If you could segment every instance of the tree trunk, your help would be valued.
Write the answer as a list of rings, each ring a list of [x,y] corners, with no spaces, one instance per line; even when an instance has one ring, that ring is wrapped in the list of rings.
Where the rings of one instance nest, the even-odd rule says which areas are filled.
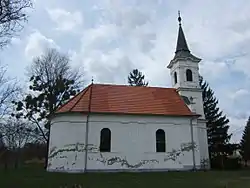
[[[18,147],[17,152],[15,152],[15,159],[14,168],[17,169],[19,165],[18,162],[19,164],[19,149]]]
[[[8,164],[6,160],[4,162],[4,170],[6,171],[8,168]]]
[[[8,155],[7,150],[3,155],[3,157],[4,169],[7,170],[8,168]]]
[[[224,157],[225,156],[221,155],[221,165],[223,171],[224,169]]]
[[[44,168],[46,171],[48,164],[48,159],[49,155],[48,157],[49,153],[49,147],[50,133],[50,123],[48,129],[49,129],[48,134],[48,138],[46,142],[46,147],[45,162]]]
[[[18,167],[18,161],[17,157],[16,157],[14,165],[14,168],[17,169]]]

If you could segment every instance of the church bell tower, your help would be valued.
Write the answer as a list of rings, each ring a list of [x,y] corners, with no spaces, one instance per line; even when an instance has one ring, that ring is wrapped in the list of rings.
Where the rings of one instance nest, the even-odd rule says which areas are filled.
[[[185,36],[183,31],[181,22],[182,20],[179,12],[178,20],[179,24],[179,28],[176,49],[174,58],[170,62],[168,66],[166,67],[170,69],[171,80],[172,82],[172,87],[176,88],[178,92],[184,99],[186,103],[191,109],[195,113],[196,113],[202,116],[198,119],[205,119],[204,114],[202,96],[202,91],[199,84],[199,63],[201,59],[191,54],[190,50],[189,50]]]
[[[190,50],[189,50],[185,36],[182,28],[180,12],[178,18],[179,25],[179,29],[178,33],[177,44],[174,58],[170,62],[168,66],[167,66],[170,70],[171,79],[172,83],[172,87],[176,88],[179,94],[184,100],[186,104],[190,109],[193,112],[201,116],[190,124],[192,124],[196,144],[198,145],[198,149],[200,161],[197,161],[197,168],[204,168],[209,169],[209,161],[208,146],[207,133],[206,122],[204,112],[203,102],[202,95],[202,90],[199,83],[199,63],[201,59],[191,54]]]

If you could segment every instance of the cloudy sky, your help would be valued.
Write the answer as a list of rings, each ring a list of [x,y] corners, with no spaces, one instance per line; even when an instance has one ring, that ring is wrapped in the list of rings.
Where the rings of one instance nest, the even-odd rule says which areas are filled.
[[[29,12],[29,20],[19,37],[14,38],[11,45],[0,53],[2,63],[8,66],[8,74],[19,79],[24,83],[26,67],[31,63],[33,57],[40,55],[46,47],[52,47],[67,53],[71,56],[73,66],[80,67],[88,84],[92,76],[95,82],[106,83],[127,84],[127,75],[134,68],[140,69],[145,75],[151,86],[171,87],[169,71],[166,66],[173,57],[175,49],[178,28],[177,11],[181,11],[183,27],[189,47],[193,54],[203,59],[200,65],[201,73],[209,83],[219,101],[220,107],[229,118],[234,141],[240,140],[242,129],[250,113],[250,65],[250,0],[244,0],[208,0],[204,1],[196,0],[72,0],[34,0],[34,10]]]

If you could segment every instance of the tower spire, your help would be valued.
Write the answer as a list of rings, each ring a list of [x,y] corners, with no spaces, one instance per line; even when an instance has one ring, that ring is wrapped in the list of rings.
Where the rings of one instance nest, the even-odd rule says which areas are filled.
[[[201,59],[191,54],[191,53],[188,47],[187,43],[182,27],[182,19],[180,13],[180,11],[178,11],[178,17],[179,27],[177,41],[176,49],[174,58],[172,59],[167,67],[170,68],[174,65],[173,64],[179,60],[186,60],[188,59],[194,62],[200,62],[201,60]]]
[[[178,15],[179,29],[177,42],[176,51],[175,53],[182,52],[180,51],[190,52],[188,48],[188,47],[185,37],[181,24],[181,20],[182,20],[180,15],[180,11],[178,11]]]

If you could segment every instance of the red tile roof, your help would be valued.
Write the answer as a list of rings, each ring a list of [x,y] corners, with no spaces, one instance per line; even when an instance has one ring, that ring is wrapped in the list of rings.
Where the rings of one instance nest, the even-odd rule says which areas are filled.
[[[77,112],[88,113],[90,108],[90,113],[109,113],[132,114],[143,114],[179,116],[193,116],[198,115],[191,112],[181,97],[174,88],[143,87],[135,86],[117,85],[95,84],[91,84],[65,104],[60,107],[55,113]]]

